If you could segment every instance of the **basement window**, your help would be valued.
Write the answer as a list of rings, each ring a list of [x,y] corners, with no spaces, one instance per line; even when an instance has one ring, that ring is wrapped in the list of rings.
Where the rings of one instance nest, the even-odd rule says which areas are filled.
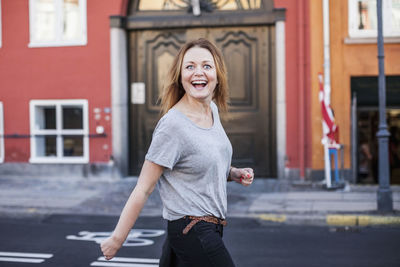
[[[30,162],[35,163],[87,163],[89,158],[88,143],[88,107],[87,100],[32,100],[30,103],[31,149],[31,157]]]

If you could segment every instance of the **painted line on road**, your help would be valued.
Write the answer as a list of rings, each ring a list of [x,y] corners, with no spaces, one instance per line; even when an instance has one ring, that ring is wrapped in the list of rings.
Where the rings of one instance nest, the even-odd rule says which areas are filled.
[[[139,258],[134,258],[116,257],[112,259],[107,261],[104,257],[99,257],[96,262],[92,262],[90,266],[95,266],[116,267],[159,267],[158,262],[159,264],[159,259]]]
[[[13,262],[34,263],[42,263],[47,259],[52,257],[54,255],[50,254],[36,253],[31,253],[11,252],[1,252],[0,250],[0,262]]]
[[[96,262],[98,261],[91,263],[90,267],[91,266],[109,267],[159,267],[159,265],[157,263],[156,265],[152,264],[132,263],[128,263],[110,262]]]
[[[108,260],[108,262],[115,262],[113,261],[122,262],[126,262],[143,263],[159,263],[159,259],[140,258],[131,258],[119,257],[115,257],[110,260]],[[107,260],[103,257],[100,257],[96,260],[101,261],[107,261]]]
[[[50,258],[54,255],[50,254],[34,253],[30,253],[12,252],[1,252],[0,250],[0,256],[17,257],[23,257],[40,258]]]
[[[331,226],[367,226],[388,225],[400,225],[400,217],[396,216],[382,216],[360,215],[341,215],[336,214],[332,215],[326,215],[326,223]]]
[[[256,216],[258,218],[265,221],[275,222],[282,223],[286,222],[287,218],[287,216],[286,215],[272,214],[260,214]]]
[[[22,258],[4,257],[0,257],[0,262],[16,262],[33,263],[41,263],[45,261],[44,259],[26,258]]]

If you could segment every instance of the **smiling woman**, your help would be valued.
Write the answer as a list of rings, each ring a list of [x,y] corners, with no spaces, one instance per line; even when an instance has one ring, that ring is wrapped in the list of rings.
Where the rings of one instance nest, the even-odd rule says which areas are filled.
[[[157,124],[136,186],[125,206],[113,235],[102,243],[101,248],[106,259],[112,259],[127,237],[147,199],[157,183],[163,205],[163,218],[168,221],[168,233],[163,248],[159,266],[200,266],[218,266],[231,267],[235,265],[223,242],[223,228],[226,224],[227,202],[226,181],[234,181],[244,186],[249,186],[253,181],[254,174],[252,168],[236,168],[231,166],[232,147],[219,118],[219,108],[226,111],[228,92],[226,69],[221,53],[214,44],[205,39],[198,39],[187,43],[180,49],[171,68],[161,99],[163,115]]]

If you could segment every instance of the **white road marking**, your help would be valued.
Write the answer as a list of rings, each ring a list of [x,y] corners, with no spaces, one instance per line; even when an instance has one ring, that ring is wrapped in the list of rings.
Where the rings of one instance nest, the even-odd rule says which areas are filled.
[[[148,238],[154,237],[162,236],[165,232],[164,230],[142,229],[132,229],[129,234],[124,243],[123,246],[146,246],[154,244],[154,241]],[[81,231],[78,236],[76,235],[70,235],[66,236],[66,239],[71,240],[89,241],[93,241],[99,244],[113,233],[111,232],[97,232]]]
[[[108,261],[103,257],[99,257],[96,261],[91,263],[91,266],[97,266],[102,267],[100,266],[109,267],[159,267],[158,262],[159,264],[159,259],[139,258],[134,258],[116,257]]]
[[[128,263],[110,262],[96,262],[98,261],[91,263],[91,266],[109,267],[159,267],[159,265],[157,263],[156,265],[150,264],[132,263]]]
[[[126,262],[143,263],[159,263],[159,259],[140,258],[133,258],[117,257],[112,258],[114,259],[108,260],[108,262],[118,261],[119,262]],[[100,257],[96,260],[101,261],[107,261],[107,260],[103,257]]]
[[[0,250],[0,256],[19,257],[23,257],[40,258],[50,258],[54,255],[50,254],[32,253],[28,253],[14,252],[1,252]]]
[[[0,262],[16,262],[33,263],[41,263],[45,261],[44,259],[25,258],[21,258],[5,257],[0,257]]]
[[[53,257],[53,255],[51,254],[35,253],[31,253],[11,252],[1,252],[0,250],[0,262],[14,262],[35,263],[41,263],[45,261],[45,259],[47,259]]]

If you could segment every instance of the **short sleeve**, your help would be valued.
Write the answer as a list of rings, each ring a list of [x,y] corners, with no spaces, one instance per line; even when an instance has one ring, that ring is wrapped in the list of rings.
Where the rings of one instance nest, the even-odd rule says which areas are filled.
[[[172,169],[178,161],[180,156],[180,152],[179,139],[176,135],[169,134],[165,132],[156,129],[153,135],[150,147],[145,157],[145,159],[167,168]]]

